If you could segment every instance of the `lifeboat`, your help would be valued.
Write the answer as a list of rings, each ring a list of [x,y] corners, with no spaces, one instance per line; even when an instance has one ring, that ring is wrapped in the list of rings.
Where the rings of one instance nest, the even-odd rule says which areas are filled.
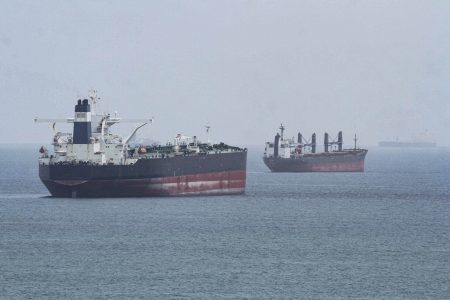
[[[147,153],[146,148],[142,146],[141,145],[138,149],[138,153],[140,154],[144,154]]]

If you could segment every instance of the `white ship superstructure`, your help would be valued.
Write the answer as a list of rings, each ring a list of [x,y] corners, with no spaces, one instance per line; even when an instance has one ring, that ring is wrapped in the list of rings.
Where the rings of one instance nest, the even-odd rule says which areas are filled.
[[[96,114],[95,109],[91,110],[91,106],[88,99],[79,99],[75,108],[75,114],[73,118],[61,119],[35,119],[36,122],[48,122],[53,123],[52,127],[54,131],[53,145],[54,151],[54,155],[49,155],[46,149],[41,148],[42,156],[40,159],[40,164],[49,164],[69,162],[76,163],[80,163],[87,162],[93,164],[132,164],[136,162],[135,158],[127,156],[128,143],[140,128],[147,124],[152,122],[152,119],[144,119],[124,120],[141,124],[134,129],[130,136],[125,139],[118,135],[111,133],[109,129],[113,125],[119,123],[123,120],[117,116],[113,117],[109,114]],[[65,133],[56,131],[55,126],[59,122],[73,123],[73,133]],[[94,108],[98,98],[94,94],[89,97]]]

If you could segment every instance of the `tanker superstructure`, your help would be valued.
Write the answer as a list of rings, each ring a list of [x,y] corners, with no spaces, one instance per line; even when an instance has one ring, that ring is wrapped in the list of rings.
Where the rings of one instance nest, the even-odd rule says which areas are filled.
[[[364,160],[368,150],[362,149],[356,147],[356,135],[355,138],[355,147],[351,149],[343,149],[343,133],[339,131],[337,139],[332,140],[327,132],[324,135],[324,152],[317,153],[316,133],[312,134],[311,139],[307,141],[299,132],[297,136],[297,141],[293,138],[285,138],[284,133],[285,127],[281,124],[280,132],[275,135],[274,142],[267,142],[263,158],[265,165],[273,172],[364,172]]]
[[[53,197],[134,197],[192,195],[207,195],[240,194],[245,192],[247,150],[223,144],[202,143],[196,137],[190,138],[178,134],[172,143],[161,145],[137,145],[133,147],[130,142],[140,128],[151,122],[153,119],[127,120],[106,114],[97,114],[90,108],[97,100],[96,96],[91,96],[90,99],[78,100],[76,105],[74,118],[62,119],[36,119],[36,121],[53,123],[54,135],[53,141],[54,153],[50,154],[46,148],[41,146],[39,162],[39,177]],[[139,123],[127,138],[110,133],[110,126],[127,121]],[[55,130],[55,122],[64,122],[73,123],[73,133],[62,133]]]

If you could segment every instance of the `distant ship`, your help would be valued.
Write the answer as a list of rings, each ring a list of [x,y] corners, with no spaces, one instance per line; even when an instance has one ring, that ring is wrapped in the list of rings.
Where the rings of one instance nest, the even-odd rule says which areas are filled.
[[[433,142],[419,141],[406,141],[402,142],[397,140],[398,141],[381,141],[377,144],[381,147],[404,147],[419,148],[423,148],[436,147],[437,144]]]
[[[43,145],[40,149],[39,168],[39,178],[54,197],[130,197],[157,196],[241,194],[245,192],[247,149],[230,146],[223,143],[216,144],[200,142],[196,137],[190,138],[178,134],[172,143],[131,146],[131,141],[138,129],[151,122],[151,119],[133,120],[126,120],[106,114],[97,114],[94,109],[97,97],[93,94],[89,99],[77,100],[74,118],[62,119],[35,119],[36,122],[46,122],[53,123],[53,153],[49,153]],[[128,121],[140,123],[126,139],[110,132],[110,127],[118,123]],[[56,132],[55,122],[73,123],[73,133]]]
[[[298,132],[297,140],[284,138],[284,133],[285,127],[281,124],[280,129],[280,133],[277,133],[273,142],[267,142],[266,145],[263,160],[267,167],[273,172],[364,172],[364,161],[368,150],[356,148],[356,134],[354,139],[355,145],[353,149],[343,149],[343,137],[342,132],[339,132],[337,141],[331,141],[328,133],[324,133],[324,152],[316,153],[316,133],[312,135],[311,141],[304,140],[302,134]],[[332,148],[337,147],[337,149]]]

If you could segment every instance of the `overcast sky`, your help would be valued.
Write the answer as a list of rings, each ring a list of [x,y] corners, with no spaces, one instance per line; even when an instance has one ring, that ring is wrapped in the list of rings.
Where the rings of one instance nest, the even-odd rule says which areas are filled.
[[[351,145],[351,137],[356,131],[362,144],[371,145],[381,140],[394,138],[407,139],[425,132],[441,145],[450,145],[450,1],[174,1],[2,1],[0,7],[0,143],[30,142],[48,144],[52,137],[46,124],[33,124],[33,117],[72,117],[76,99],[86,96],[90,88],[99,90],[101,110],[117,111],[123,117],[155,117],[155,123],[141,131],[141,135],[163,142],[170,140],[177,134],[204,136],[204,125],[210,123],[212,140],[238,145],[256,145],[272,139],[281,122],[286,125],[289,137],[300,131],[306,136],[316,131],[321,140],[324,130],[333,135],[343,129],[345,142]],[[131,128],[119,125],[118,132],[125,133]]]

